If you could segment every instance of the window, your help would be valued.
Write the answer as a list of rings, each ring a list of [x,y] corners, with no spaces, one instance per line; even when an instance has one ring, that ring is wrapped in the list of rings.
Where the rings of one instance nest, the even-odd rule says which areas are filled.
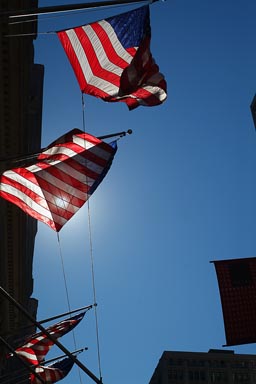
[[[205,371],[198,370],[194,371],[193,372],[192,370],[188,372],[189,381],[205,381],[206,379],[206,375]]]
[[[234,382],[237,383],[246,383],[250,381],[250,377],[248,373],[241,372],[237,372],[233,374]]]
[[[171,381],[178,381],[183,380],[183,371],[180,370],[170,369],[168,371],[168,380]]]
[[[170,366],[174,365],[174,359],[173,358],[169,358],[168,363]]]
[[[210,373],[210,381],[213,382],[226,382],[228,381],[228,377],[226,372],[216,371]]]

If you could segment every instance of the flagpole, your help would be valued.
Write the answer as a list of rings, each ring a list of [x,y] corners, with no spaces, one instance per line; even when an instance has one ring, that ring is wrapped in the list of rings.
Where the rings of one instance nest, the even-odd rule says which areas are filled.
[[[130,128],[128,131],[124,131],[112,134],[101,136],[96,137],[101,140],[108,138],[111,138],[117,136],[123,137],[124,136],[127,134],[132,134],[132,130]]]
[[[43,365],[48,364],[53,361],[59,360],[65,357],[67,355],[63,355],[56,357],[42,362],[41,361],[40,366]],[[79,354],[85,350],[88,350],[88,348],[87,347],[71,352],[74,356],[74,354]]]
[[[108,1],[102,1],[89,3],[77,4],[49,6],[35,8],[24,10],[9,11],[0,13],[0,17],[19,18],[25,17],[29,17],[35,15],[41,15],[51,13],[55,13],[73,11],[108,6],[113,6],[126,4],[141,3],[153,3],[159,0],[143,1],[145,0],[110,0]]]
[[[8,343],[7,341],[0,336],[0,340],[8,349],[14,356],[18,358],[23,365],[32,373],[36,376],[36,377],[41,383],[45,384],[45,380],[43,380],[39,374],[27,363],[22,359]]]
[[[29,312],[18,303],[4,288],[0,286],[0,293],[18,308],[29,320],[41,330],[44,334],[48,338],[56,345],[77,365],[93,380],[98,384],[102,384],[102,380],[97,378],[90,370],[86,367],[66,348],[55,338],[38,322],[31,316]]]
[[[97,306],[96,302],[95,304],[88,306],[82,307],[71,311],[65,312],[67,313],[62,313],[58,315],[48,318],[38,321],[41,324],[54,320],[58,319],[58,318],[62,317],[78,312],[85,310],[89,310],[90,309],[94,306]],[[18,329],[26,329],[32,326],[30,325],[25,326]]]
[[[24,361],[22,359],[8,343],[0,336],[0,341],[2,341],[7,347],[14,356],[15,354],[17,358],[21,360],[21,363],[23,363],[25,367],[29,369],[29,367],[34,368],[36,368],[40,366],[43,366],[52,362],[53,361],[59,360],[65,358],[66,355],[62,355],[51,359],[40,362],[40,364],[36,365],[30,365]],[[88,349],[87,347],[81,349],[73,351],[72,354],[79,354],[85,350],[89,350]],[[23,370],[19,370],[19,371],[16,370],[11,373],[11,374],[13,377],[16,372],[19,372],[19,377],[24,372]],[[1,376],[1,379],[3,379],[3,377],[7,377],[10,375],[6,374],[3,376]],[[38,373],[32,370],[31,372],[36,375]],[[43,380],[41,377],[39,378],[42,380]],[[45,381],[42,382],[45,383]]]
[[[57,319],[61,317],[65,316],[81,311],[86,310],[90,310],[92,307],[97,305],[98,304],[93,304],[93,305],[82,307],[78,309],[74,310],[64,313],[58,315],[45,319],[39,321],[37,321],[41,324]]]
[[[0,156],[0,162],[9,162],[7,161],[16,162],[28,161],[31,160],[31,161],[34,159],[49,147],[45,147],[40,149],[40,152],[37,152],[31,153],[17,157],[9,157],[1,158]],[[96,137],[101,140],[108,138],[111,138],[117,136],[123,137],[124,136],[127,134],[132,134],[132,130],[130,129],[126,130],[128,131],[124,131],[116,133],[100,136]]]

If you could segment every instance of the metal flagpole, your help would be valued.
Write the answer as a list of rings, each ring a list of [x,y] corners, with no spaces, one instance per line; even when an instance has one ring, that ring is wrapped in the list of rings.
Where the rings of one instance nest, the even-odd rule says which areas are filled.
[[[87,3],[79,4],[60,5],[54,6],[48,6],[29,9],[23,10],[9,11],[0,13],[0,17],[19,18],[25,17],[29,17],[35,15],[40,15],[52,13],[66,12],[71,11],[86,9],[93,8],[108,6],[116,6],[125,4],[140,3],[152,3],[159,0],[144,1],[146,0],[112,0],[108,1],[103,1]]]
[[[74,310],[64,313],[58,315],[45,319],[39,321],[37,321],[41,324],[57,319],[61,317],[65,316],[78,312],[85,310],[90,310],[92,307],[97,305],[98,304],[93,304],[93,305],[82,307],[78,309]]]
[[[40,366],[45,366],[45,365],[57,360],[59,360],[65,358],[66,355],[62,355],[51,359],[42,361],[37,365],[30,365],[22,360],[21,361],[28,370],[30,366],[32,369],[33,374],[37,375],[38,373],[34,371],[33,372],[33,368],[36,368]],[[17,358],[22,359],[8,343],[3,339],[2,339],[0,335],[0,341],[2,341],[7,347],[13,355],[17,355]],[[22,370],[11,371],[11,376],[13,376],[19,374],[19,376],[23,375],[26,371]],[[81,349],[73,351],[72,350],[72,354],[77,355],[84,351],[89,349],[86,347]],[[6,374],[5,373],[4,377],[8,377],[10,375]],[[43,379],[43,383],[45,383],[44,379],[40,378],[42,381]],[[2,375],[1,378],[2,379],[3,379]]]
[[[18,358],[23,365],[32,373],[36,376],[36,377],[41,383],[45,384],[45,380],[42,379],[38,374],[32,367],[32,366],[25,362],[5,340],[0,335],[0,340],[9,350],[14,356]]]
[[[124,131],[112,134],[101,136],[100,136],[96,138],[103,140],[101,139],[111,138],[117,136],[123,137],[124,136],[127,134],[132,134],[132,130],[130,128],[128,131]]]
[[[86,312],[94,306],[97,306],[96,302],[95,304],[88,306],[82,307],[71,311],[65,312],[67,313],[62,313],[58,315],[48,318],[38,321],[41,324],[57,319],[61,317],[62,317],[78,312],[85,310],[86,310]],[[31,327],[31,325],[27,325],[27,326],[21,327],[18,329],[24,330]],[[20,338],[23,339],[25,338]]]
[[[67,355],[62,355],[57,357],[41,362],[40,365],[43,365],[48,364],[53,361],[59,360],[65,357]],[[71,352],[74,356],[75,355],[79,354],[85,350],[88,350],[88,348],[87,347]]]
[[[29,320],[41,330],[44,334],[48,338],[56,345],[78,366],[93,380],[98,384],[102,384],[102,380],[97,378],[90,370],[86,367],[66,348],[56,339],[38,322],[11,296],[10,296],[8,292],[5,291],[3,287],[0,286],[0,293],[17,307]]]
[[[0,158],[0,162],[9,162],[7,161],[13,162],[17,162],[33,160],[44,151],[48,149],[48,147],[45,147],[40,149],[40,152],[37,152],[31,153],[17,157],[10,157]],[[128,131],[124,131],[107,135],[101,136],[96,137],[101,140],[117,136],[123,137],[124,136],[127,134],[132,134],[132,130],[130,129],[126,130]]]

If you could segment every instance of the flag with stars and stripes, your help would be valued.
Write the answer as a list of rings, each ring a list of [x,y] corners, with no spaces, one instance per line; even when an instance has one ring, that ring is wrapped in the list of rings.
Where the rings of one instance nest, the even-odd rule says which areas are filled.
[[[167,96],[167,86],[163,75],[159,72],[159,68],[155,62],[150,51],[151,30],[150,23],[149,6],[144,6],[137,9],[86,25],[56,32],[72,66],[82,92],[102,99],[108,102],[115,102],[120,101],[125,102],[130,110],[140,106],[154,106],[163,103]]]
[[[66,377],[72,368],[74,364],[74,362],[71,358],[67,357],[53,364],[46,366],[39,366],[35,368],[35,371],[41,378],[46,383],[52,384]],[[33,374],[30,375],[30,380],[31,384],[41,384],[41,381]]]
[[[54,345],[54,341],[50,339],[44,332],[40,332],[33,335],[21,346],[15,349],[16,354],[23,359],[28,363],[33,365],[37,365],[41,363],[50,349]],[[82,313],[59,322],[53,325],[46,328],[46,331],[56,340],[64,335],[70,331],[83,319],[85,312]]]
[[[251,257],[247,258],[231,259],[213,261],[215,268],[218,282],[221,301],[226,339],[226,346],[254,343],[256,342],[256,329],[255,325],[256,319],[256,257]]]
[[[109,144],[87,133],[74,129],[57,140],[40,153],[32,164],[21,168],[15,168],[4,172],[0,177],[0,196],[18,206],[28,214],[37,219],[45,223],[58,232],[63,226],[83,205],[93,193],[105,176],[109,169],[117,149],[116,141]]]

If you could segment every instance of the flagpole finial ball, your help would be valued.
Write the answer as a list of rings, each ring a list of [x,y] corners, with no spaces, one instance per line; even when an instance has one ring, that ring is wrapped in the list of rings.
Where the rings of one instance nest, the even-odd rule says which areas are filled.
[[[132,134],[132,130],[130,129],[128,129],[127,133],[130,134]]]

